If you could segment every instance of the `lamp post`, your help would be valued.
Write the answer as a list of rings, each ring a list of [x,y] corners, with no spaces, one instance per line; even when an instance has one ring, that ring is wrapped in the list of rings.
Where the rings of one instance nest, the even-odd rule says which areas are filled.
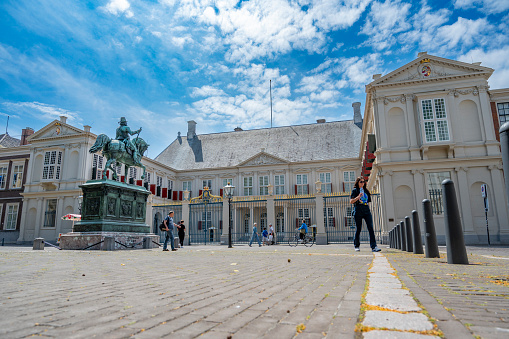
[[[228,226],[229,230],[228,239],[228,248],[232,248],[232,225],[231,218],[231,199],[234,193],[234,189],[235,187],[231,185],[232,184],[228,182],[228,184],[224,187],[224,191],[228,199]]]
[[[316,190],[317,193],[321,193],[322,191],[322,182],[319,180],[315,182],[315,186]]]

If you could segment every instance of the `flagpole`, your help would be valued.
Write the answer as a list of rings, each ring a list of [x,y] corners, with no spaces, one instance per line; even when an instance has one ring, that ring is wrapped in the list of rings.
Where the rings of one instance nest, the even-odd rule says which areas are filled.
[[[271,86],[271,79],[270,82],[270,99],[271,115],[271,129],[272,127],[272,118],[273,114],[272,107],[272,101]]]

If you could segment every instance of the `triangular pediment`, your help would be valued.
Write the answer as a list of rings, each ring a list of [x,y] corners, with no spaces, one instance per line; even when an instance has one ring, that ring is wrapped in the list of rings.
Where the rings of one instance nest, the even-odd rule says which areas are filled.
[[[285,160],[269,154],[265,152],[262,151],[252,157],[241,163],[237,166],[252,166],[269,165],[282,164],[286,164],[289,162]]]
[[[30,136],[28,139],[31,143],[38,140],[53,138],[63,138],[71,136],[84,134],[85,132],[82,130],[57,120],[55,120],[39,130]]]
[[[468,63],[442,58],[425,53],[420,54],[418,58],[387,74],[373,81],[367,86],[397,85],[411,82],[426,81],[445,79],[457,78],[481,75],[488,77],[495,71],[491,68],[482,66],[478,63]]]

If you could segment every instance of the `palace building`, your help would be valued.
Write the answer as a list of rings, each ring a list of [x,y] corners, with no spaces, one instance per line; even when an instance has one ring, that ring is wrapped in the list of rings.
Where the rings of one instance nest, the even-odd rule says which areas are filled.
[[[169,210],[175,211],[175,221],[183,219],[188,229],[186,243],[225,243],[228,236],[228,219],[232,219],[232,237],[235,243],[247,241],[254,221],[261,229],[273,223],[279,241],[285,240],[303,219],[311,226],[318,244],[353,241],[354,227],[349,196],[356,177],[361,175],[369,179],[368,186],[374,193],[372,207],[377,238],[383,239],[392,227],[415,209],[422,215],[422,199],[431,199],[439,243],[444,243],[443,207],[440,183],[447,178],[454,181],[467,245],[487,243],[485,212],[480,185],[487,184],[489,201],[488,220],[491,243],[509,243],[508,215],[498,131],[509,115],[509,89],[489,90],[488,81],[494,70],[476,63],[465,63],[420,53],[416,59],[385,75],[375,75],[372,82],[366,85],[366,103],[362,117],[360,103],[353,103],[353,119],[344,121],[319,121],[309,124],[250,130],[236,129],[230,132],[198,134],[199,126],[191,119],[185,137],[179,132],[174,141],[154,159],[144,157],[142,161],[147,169],[147,177],[142,181],[139,168],[131,167],[126,174],[122,165],[115,168],[120,177],[150,190],[146,222],[158,233],[158,225]],[[87,152],[97,139],[88,125],[81,129],[67,124],[66,117],[61,117],[31,135],[22,143],[0,147],[1,238],[8,242],[31,242],[36,236],[55,242],[59,234],[72,231],[72,221],[61,220],[61,216],[70,213],[81,214],[81,191],[79,186],[87,181],[100,178],[104,170],[105,160],[101,155]],[[222,188],[229,183],[236,187],[230,205]]]

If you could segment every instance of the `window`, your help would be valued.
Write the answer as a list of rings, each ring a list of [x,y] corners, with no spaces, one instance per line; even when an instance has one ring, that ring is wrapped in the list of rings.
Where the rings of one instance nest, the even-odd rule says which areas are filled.
[[[162,186],[163,178],[159,176],[156,176],[156,186],[162,187],[160,186]]]
[[[250,234],[250,229],[249,225],[250,219],[250,215],[249,213],[244,215],[244,233],[246,234]]]
[[[191,183],[193,182],[189,181],[183,181],[182,185],[183,191],[187,191],[191,192],[192,190]]]
[[[509,102],[505,102],[507,103],[497,103],[498,115],[499,115],[500,123],[501,125],[506,122],[509,121]]]
[[[278,212],[276,216],[276,232],[283,232],[285,231],[284,222],[284,212]]]
[[[168,190],[172,190],[173,188],[173,181],[169,179],[168,180]]]
[[[8,168],[6,167],[0,167],[0,189],[5,189],[6,187],[7,174]]]
[[[56,219],[56,213],[57,199],[48,199],[47,202],[46,210],[45,214],[45,218],[43,227],[48,228],[50,228],[55,227]]]
[[[428,189],[429,199],[431,203],[433,213],[438,215],[443,214],[442,187],[441,186],[442,181],[451,178],[450,172],[434,172],[432,173],[428,173]]]
[[[129,170],[129,178],[137,179],[137,168],[135,167],[130,167]]]
[[[259,185],[260,195],[268,195],[269,176],[260,176],[259,179]]]
[[[285,194],[285,188],[284,190],[285,180],[285,176],[283,175],[275,175],[274,178],[274,192],[276,195],[281,194]]]
[[[442,97],[438,99],[430,99],[422,100],[421,103],[423,117],[424,123],[424,133],[426,141],[427,142],[447,141],[450,140],[449,135],[447,118],[446,114],[445,101]]]
[[[267,213],[262,213],[260,217],[260,228],[259,230],[260,232],[267,227]]]
[[[151,181],[151,173],[147,172],[146,171],[144,181],[145,183],[149,183],[150,185]]]
[[[93,156],[92,176],[92,180],[100,179],[102,178],[103,170],[103,156],[102,156],[95,154]]]
[[[212,180],[210,179],[206,179],[208,180],[203,180],[202,183],[202,188],[208,187],[211,191],[212,187]]]
[[[335,222],[333,212],[333,208],[331,207],[327,207],[325,208],[324,209],[324,225],[327,227],[335,227]]]
[[[115,167],[115,171],[117,175],[117,177],[116,181],[119,181],[120,183],[123,168],[123,164],[117,162]]]
[[[11,188],[21,188],[22,186],[23,171],[24,167],[23,165],[14,165],[13,168],[13,172],[12,170],[13,176]]]
[[[356,178],[355,176],[355,172],[353,171],[347,171],[343,172],[343,191],[346,192],[350,192],[353,190]]]
[[[226,178],[228,179],[223,179],[222,184],[223,182],[222,187],[223,187],[227,186],[229,182],[231,186],[232,184],[233,186],[233,179],[231,178]]]
[[[244,196],[249,196],[253,195],[253,177],[244,177],[243,180],[244,186],[243,184],[244,190]]]
[[[60,177],[62,160],[62,151],[48,151],[45,152],[43,172],[42,179],[47,180],[55,179],[59,181]]]
[[[346,212],[345,223],[345,227],[354,228],[356,228],[355,223],[354,217],[352,214],[353,210],[353,206],[347,206]]]
[[[17,225],[18,211],[18,204],[7,204],[6,219],[6,220],[4,228],[6,230],[15,230]]]
[[[308,226],[309,228],[311,221],[309,212],[309,208],[298,208],[298,215],[297,226],[300,226],[302,222],[303,218]]]
[[[331,177],[331,173],[320,173],[319,176],[321,184],[321,189],[322,193],[331,193],[332,191]]]
[[[296,180],[296,194],[299,195],[308,194],[308,179],[307,174],[298,174]]]
[[[202,214],[201,222],[202,220],[202,229],[207,229],[211,228],[211,212],[209,211],[205,212],[200,213]]]

